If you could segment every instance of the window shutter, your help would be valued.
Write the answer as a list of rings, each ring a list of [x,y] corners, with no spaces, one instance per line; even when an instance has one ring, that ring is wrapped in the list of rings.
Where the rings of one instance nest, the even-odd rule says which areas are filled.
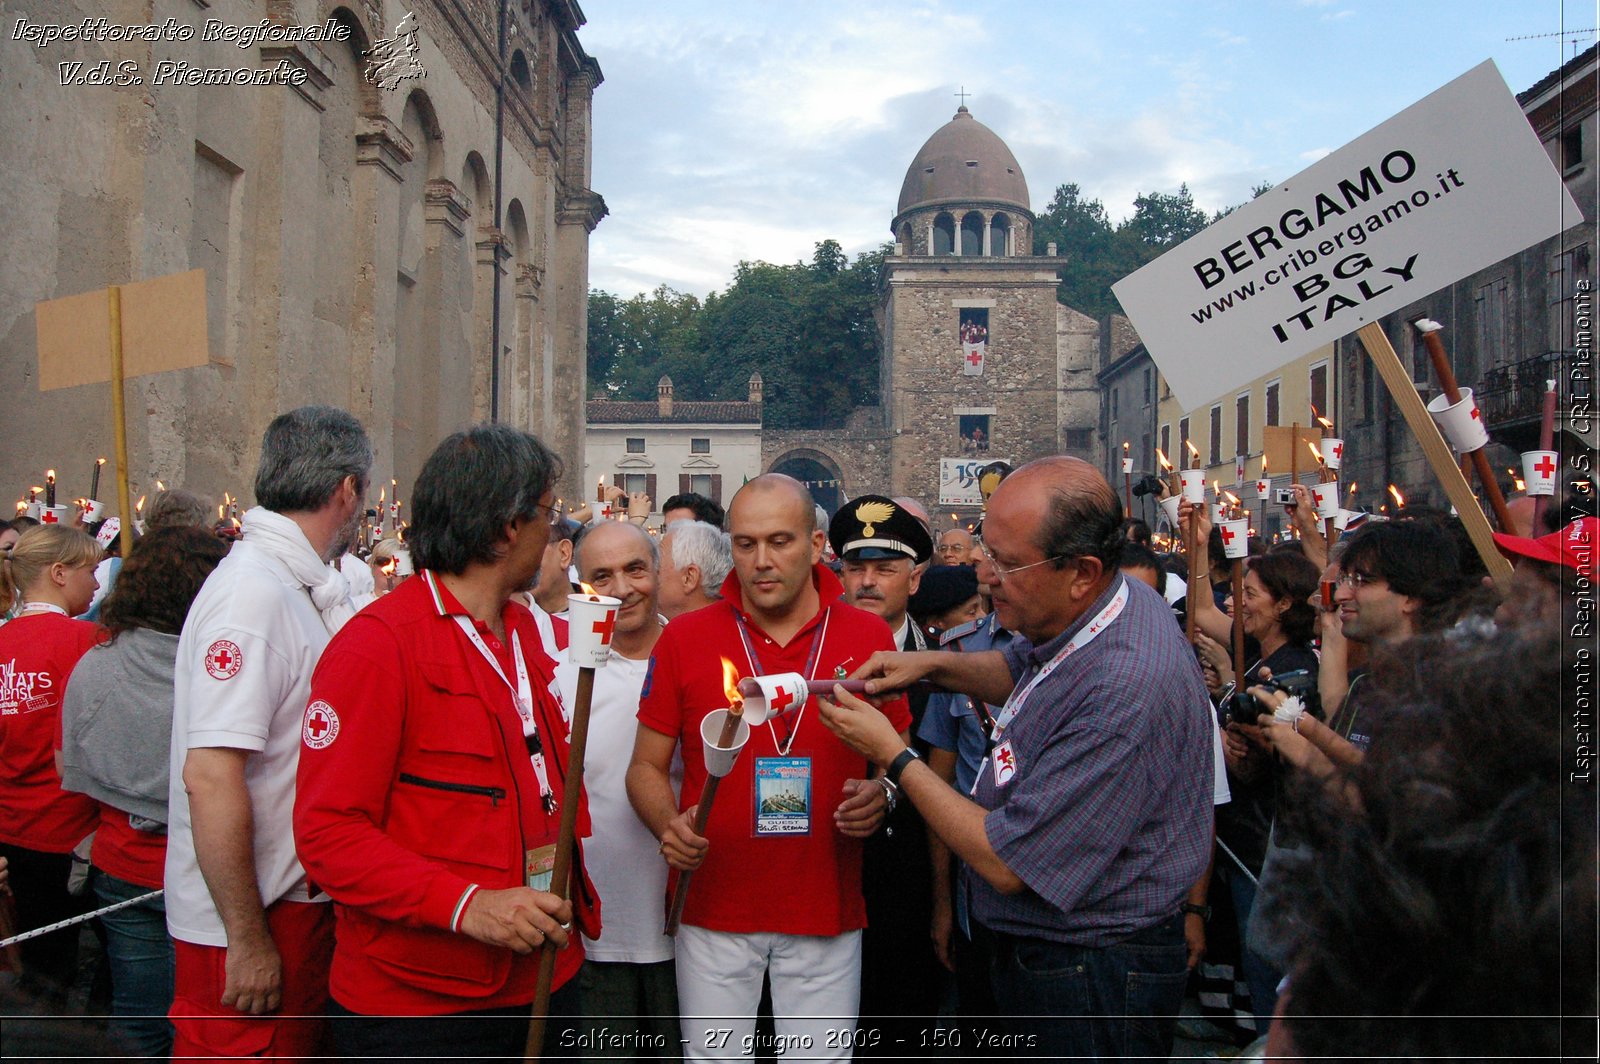
[[[722,474],[711,474],[711,492],[712,500],[721,506],[722,503]]]
[[[686,473],[679,473],[679,483],[678,494],[686,494],[691,492],[691,475]]]
[[[652,509],[659,509],[659,501],[657,498],[657,474],[652,473],[646,475],[646,494],[650,497]]]

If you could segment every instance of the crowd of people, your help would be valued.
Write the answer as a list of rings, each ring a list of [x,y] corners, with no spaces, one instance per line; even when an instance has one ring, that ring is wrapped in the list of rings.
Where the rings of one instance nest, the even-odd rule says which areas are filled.
[[[1561,767],[1575,687],[1591,666],[1597,517],[1585,482],[1550,504],[1544,526],[1496,533],[1513,578],[1497,589],[1457,520],[1415,508],[1325,540],[1298,486],[1294,540],[1253,546],[1236,574],[1202,507],[1179,509],[1208,551],[1196,580],[1185,558],[1157,554],[1103,476],[1078,458],[1048,457],[1015,469],[993,490],[979,528],[935,531],[916,499],[864,493],[827,516],[794,479],[767,473],[720,503],[689,493],[665,501],[662,523],[564,513],[554,500],[563,460],[525,431],[484,425],[445,438],[418,473],[406,533],[358,548],[374,451],[359,421],[331,407],[300,407],[271,422],[239,536],[219,537],[201,500],[179,489],[156,496],[141,534],[19,522],[0,529],[0,914],[15,913],[4,936],[99,914],[7,949],[19,974],[7,993],[37,1014],[67,1016],[86,927],[101,943],[111,1019],[98,1047],[104,1054],[183,1058],[713,1059],[992,1056],[1167,1059],[1187,992],[1221,1030],[1283,1058],[1558,1056],[1586,1043],[1559,1018],[1595,1012],[1595,977],[1561,943],[1595,941],[1593,782]],[[738,701],[738,678],[796,673],[817,691],[751,716],[728,774],[711,775],[707,716]],[[578,585],[619,600],[604,664],[590,676],[569,660],[568,600]],[[575,705],[589,704],[582,795],[567,809]],[[543,1043],[525,1044],[542,961],[552,990]],[[59,1030],[11,1026],[7,1055],[64,1042]],[[553,881],[564,814],[579,839],[568,885]]]

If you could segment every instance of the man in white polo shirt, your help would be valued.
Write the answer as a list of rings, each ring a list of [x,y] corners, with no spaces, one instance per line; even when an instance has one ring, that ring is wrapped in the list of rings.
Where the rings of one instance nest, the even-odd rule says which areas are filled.
[[[319,904],[294,851],[292,813],[303,720],[313,668],[333,632],[354,614],[345,577],[328,564],[359,515],[374,454],[360,422],[340,409],[309,405],[279,416],[266,430],[254,487],[258,505],[243,516],[243,537],[205,583],[186,619],[178,646],[172,738],[169,840],[165,875],[168,928],[176,942],[175,1056],[316,1057],[325,1025],[319,1019],[327,1004],[327,974],[333,946],[330,906]]]
[[[586,528],[577,539],[574,556],[582,583],[621,600],[606,667],[595,671],[584,782],[594,834],[583,842],[584,864],[600,894],[606,917],[603,937],[584,940],[585,964],[578,974],[584,1010],[594,1046],[608,1046],[607,1055],[681,1060],[673,940],[663,932],[668,868],[660,858],[658,840],[634,812],[627,795],[626,777],[638,729],[637,715],[650,657],[664,626],[656,608],[659,560],[656,540],[631,522],[603,522]],[[564,705],[574,705],[579,669],[564,656],[556,671]],[[672,775],[674,793],[681,787],[681,764]]]

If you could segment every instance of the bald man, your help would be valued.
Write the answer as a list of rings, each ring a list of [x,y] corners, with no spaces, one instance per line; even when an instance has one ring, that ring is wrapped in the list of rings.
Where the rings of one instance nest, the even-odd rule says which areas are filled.
[[[1183,907],[1210,854],[1212,819],[1212,717],[1200,669],[1159,594],[1119,573],[1122,512],[1117,494],[1093,467],[1076,458],[1052,457],[1021,467],[1000,484],[991,499],[979,552],[978,578],[991,587],[998,622],[1020,636],[1003,651],[876,654],[858,672],[875,692],[900,689],[921,678],[1002,707],[990,730],[991,747],[968,798],[927,767],[875,707],[836,688],[838,703],[822,702],[822,717],[830,729],[884,770],[961,862],[976,945],[986,951],[994,1000],[1013,1017],[1008,1029],[1027,1038],[1027,1055],[1044,1058],[1168,1057],[1187,974]]]
[[[952,528],[939,535],[936,552],[942,565],[975,565],[974,538],[971,532],[963,528]]]
[[[884,620],[843,603],[840,581],[820,562],[823,540],[808,492],[793,478],[769,473],[741,487],[727,512],[734,564],[716,603],[672,619],[654,649],[639,706],[639,728],[626,784],[635,811],[659,841],[662,857],[677,872],[695,871],[675,946],[684,1051],[689,1060],[749,1058],[763,976],[770,977],[776,1036],[786,1045],[805,1046],[808,1059],[848,1061],[852,1043],[837,1032],[854,1028],[858,1014],[862,932],[866,918],[862,888],[862,840],[880,826],[887,804],[887,787],[867,778],[868,763],[821,725],[814,697],[802,700],[753,729],[731,772],[723,778],[703,836],[694,831],[695,813],[707,778],[701,723],[710,712],[728,705],[722,661],[742,676],[795,672],[821,680],[844,674],[875,651],[893,649],[893,638]],[[886,703],[886,723],[905,741],[911,719],[904,697]],[[668,772],[681,745],[684,776],[681,801],[673,795]]]

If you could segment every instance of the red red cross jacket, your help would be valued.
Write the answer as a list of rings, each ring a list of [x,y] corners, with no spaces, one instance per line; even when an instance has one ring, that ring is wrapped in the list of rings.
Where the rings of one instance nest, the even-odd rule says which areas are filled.
[[[329,644],[314,674],[303,731],[294,819],[297,848],[312,884],[336,902],[336,947],[330,978],[332,997],[354,1013],[427,1015],[528,1003],[533,995],[539,958],[480,943],[456,930],[474,888],[503,889],[526,883],[526,854],[556,841],[560,812],[545,809],[511,690],[459,628],[455,615],[466,613],[442,586],[420,573],[352,619]],[[552,668],[528,610],[510,603],[503,613],[508,639],[517,634],[531,677],[534,713],[554,796],[561,797],[569,744]],[[594,939],[600,934],[600,905],[592,885],[581,872],[573,881],[578,928]],[[583,959],[577,935],[556,961],[555,988],[574,976]],[[495,647],[506,675],[517,682],[508,648]],[[578,836],[589,834],[587,809],[579,806]]]

